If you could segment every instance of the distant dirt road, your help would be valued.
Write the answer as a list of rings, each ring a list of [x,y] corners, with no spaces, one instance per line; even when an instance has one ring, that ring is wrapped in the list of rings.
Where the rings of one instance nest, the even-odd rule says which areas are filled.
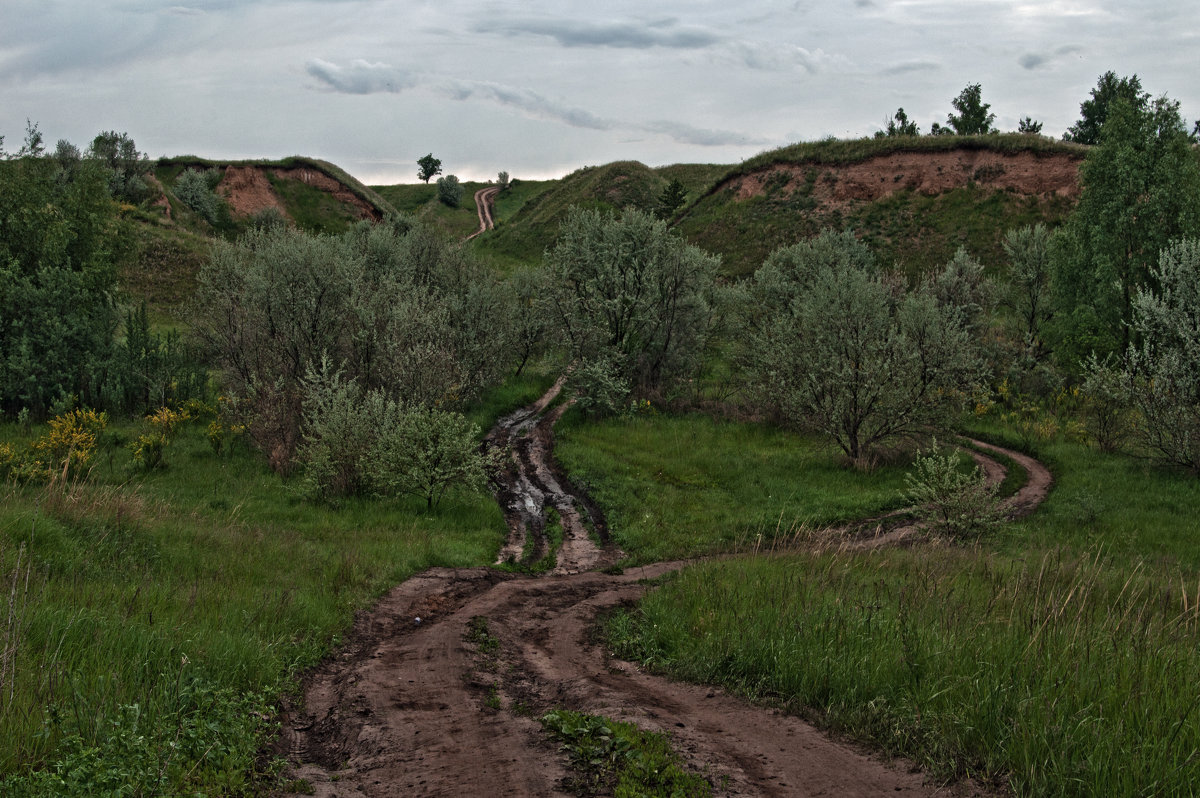
[[[515,575],[488,568],[433,568],[397,586],[371,611],[360,616],[342,648],[307,677],[304,698],[283,709],[278,753],[289,758],[292,775],[325,798],[381,798],[385,796],[567,796],[568,757],[542,731],[536,717],[558,706],[635,723],[641,728],[669,734],[677,750],[690,766],[708,777],[717,796],[961,796],[989,794],[970,783],[941,787],[901,760],[888,763],[823,734],[796,717],[752,705],[717,688],[676,683],[610,657],[588,633],[601,611],[636,600],[650,588],[645,581],[686,567],[686,562],[659,563],[616,575],[576,569],[603,566],[618,557],[598,518],[591,518],[604,546],[568,530],[557,570],[542,576]],[[508,557],[519,557],[529,535],[539,556],[546,544],[536,523],[546,505],[564,508],[572,503],[570,484],[552,462],[552,426],[563,407],[551,408],[562,381],[540,401],[502,420],[488,440],[513,450],[513,465],[497,493],[509,519]],[[1019,461],[1029,474],[1028,484],[1007,506],[1013,516],[1030,512],[1049,487],[1050,475],[1040,463],[1005,450],[997,450]],[[497,649],[484,653],[467,638],[482,619]],[[980,453],[990,479],[1002,479],[1005,467]],[[869,540],[869,547],[914,534],[914,527]]]
[[[497,186],[490,186],[479,190],[474,194],[480,225],[479,230],[467,237],[467,241],[494,227],[493,215],[494,199],[501,189]]]

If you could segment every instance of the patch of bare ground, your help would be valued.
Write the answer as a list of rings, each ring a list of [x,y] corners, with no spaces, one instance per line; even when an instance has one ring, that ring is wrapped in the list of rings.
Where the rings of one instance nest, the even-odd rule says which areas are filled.
[[[903,190],[934,196],[973,183],[997,190],[1009,190],[1025,195],[1077,197],[1079,192],[1078,172],[1081,161],[1079,156],[1058,153],[1038,154],[1031,152],[1005,153],[982,150],[956,150],[945,152],[897,152],[846,165],[782,164],[766,167],[751,174],[733,178],[730,182],[740,200],[764,194],[770,186],[780,186],[785,194],[808,189],[811,197],[824,207],[843,207],[851,203],[877,201]]]
[[[216,190],[226,199],[232,213],[239,216],[250,216],[269,208],[275,208],[287,218],[290,218],[263,171],[255,166],[230,166],[225,169],[224,175]]]
[[[578,570],[607,561],[613,550],[590,546],[601,554],[575,560],[565,544],[555,573],[535,577],[506,574],[493,569],[431,569],[394,588],[373,610],[360,616],[342,648],[307,677],[303,700],[284,705],[277,751],[289,759],[292,777],[317,796],[360,797],[470,795],[549,796],[569,794],[568,759],[544,734],[536,717],[557,706],[634,723],[645,730],[666,733],[689,766],[709,779],[716,795],[789,796],[986,795],[976,784],[935,784],[904,761],[885,762],[855,747],[830,738],[795,716],[750,704],[719,689],[673,682],[612,658],[589,636],[600,612],[636,600],[649,589],[648,581],[685,567],[683,562],[660,563],[617,574]],[[540,468],[551,462],[549,432],[563,406],[552,409],[561,381],[537,403],[505,418],[489,436],[490,443],[520,449],[525,440],[546,446],[542,453],[518,453],[499,497],[510,519],[509,552],[521,552],[530,518],[540,517],[544,502],[562,500]],[[1028,470],[1029,483],[1008,501],[1011,514],[1028,513],[1048,491],[1051,477],[1037,461],[1001,449]],[[883,531],[884,519],[875,532],[847,531],[843,541],[850,549],[911,542],[920,530],[913,525]],[[1004,466],[981,452],[990,479],[1003,479]],[[488,633],[487,651],[474,634],[482,618]]]

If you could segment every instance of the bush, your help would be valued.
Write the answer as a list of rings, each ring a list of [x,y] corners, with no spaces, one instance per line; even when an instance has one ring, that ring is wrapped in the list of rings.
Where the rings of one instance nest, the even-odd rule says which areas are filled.
[[[211,225],[215,225],[218,220],[221,201],[213,191],[211,183],[211,175],[189,168],[179,175],[176,181],[174,189],[176,196],[185,204]],[[207,170],[210,174],[216,170]]]
[[[970,472],[962,471],[962,459],[956,451],[941,452],[935,438],[927,450],[918,452],[912,471],[906,475],[907,489],[905,496],[916,503],[918,515],[935,531],[958,537],[983,534],[996,528],[1002,519],[997,496],[997,486],[988,483],[982,469],[976,465]]]
[[[457,208],[460,206],[463,194],[463,188],[458,178],[454,175],[447,175],[437,180],[437,189],[439,201],[452,208]]]

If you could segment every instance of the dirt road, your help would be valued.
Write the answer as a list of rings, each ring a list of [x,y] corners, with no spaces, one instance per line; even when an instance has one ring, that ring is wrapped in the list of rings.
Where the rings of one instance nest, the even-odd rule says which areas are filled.
[[[494,227],[493,213],[495,196],[500,192],[500,188],[496,186],[490,186],[479,190],[474,195],[480,226],[476,232],[467,237],[467,241]]]
[[[648,589],[644,581],[684,567],[686,563],[662,563],[616,575],[579,570],[613,561],[619,554],[601,536],[599,546],[583,532],[572,549],[564,545],[556,572],[536,577],[511,575],[487,568],[430,570],[398,586],[357,623],[343,648],[309,677],[303,701],[283,712],[280,752],[288,756],[296,779],[304,779],[318,796],[565,796],[566,757],[543,734],[536,717],[558,706],[632,722],[649,730],[669,733],[683,758],[712,781],[717,795],[846,796],[976,794],[969,784],[944,790],[901,762],[886,763],[829,738],[794,717],[755,707],[718,689],[673,683],[611,658],[589,639],[589,628],[601,610],[635,600]],[[514,448],[514,466],[498,493],[509,514],[510,535],[504,558],[518,558],[545,505],[580,507],[549,456],[558,385],[538,403],[508,417],[492,433],[489,440]],[[1049,486],[1049,472],[1026,457],[1032,489],[1009,509],[1027,513]],[[470,632],[484,624],[496,648],[481,653]],[[1004,468],[993,460],[989,472],[1002,478]]]

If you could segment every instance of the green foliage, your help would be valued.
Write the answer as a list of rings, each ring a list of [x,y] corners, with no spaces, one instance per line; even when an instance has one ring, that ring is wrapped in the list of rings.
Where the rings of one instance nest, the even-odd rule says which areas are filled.
[[[339,238],[310,236],[288,228],[249,231],[237,244],[217,243],[210,263],[202,270],[193,314],[195,334],[223,370],[228,388],[240,398],[249,437],[266,453],[277,470],[288,470],[299,436],[303,376],[326,355],[364,390],[382,389],[392,397],[414,405],[452,404],[472,397],[505,370],[508,334],[506,296],[497,280],[458,250],[409,220],[397,219],[390,224],[358,226]]]
[[[875,133],[875,138],[894,137],[902,136],[913,137],[920,135],[918,125],[914,122],[910,121],[904,109],[900,106],[892,119],[888,121],[885,129]]]
[[[663,190],[659,197],[657,206],[654,214],[660,219],[668,220],[674,217],[677,211],[685,204],[687,196],[687,189],[679,179],[673,179]]]
[[[1053,316],[1053,306],[1050,294],[1050,232],[1044,224],[1038,224],[1007,230],[1002,244],[1009,263],[1003,302],[1012,312],[1017,324],[1016,337],[1021,343],[1023,357],[1036,362],[1044,359],[1048,353],[1045,339],[1046,329]]]
[[[953,259],[939,275],[908,292],[901,284],[875,272],[873,254],[851,234],[827,231],[817,238],[774,253],[749,284],[744,359],[747,374],[763,400],[790,423],[812,429],[830,437],[856,465],[868,465],[871,449],[892,440],[945,425],[979,378],[981,364],[976,335],[983,303],[979,266],[963,254]]]
[[[713,283],[719,261],[670,233],[665,223],[644,212],[631,209],[618,218],[595,211],[573,209],[561,230],[557,245],[545,255],[552,280],[551,313],[574,360],[609,360],[617,378],[628,386],[646,390],[668,388],[673,380],[692,375],[699,365],[711,324]]]
[[[101,163],[107,171],[109,190],[113,197],[130,203],[137,204],[149,198],[150,190],[144,178],[151,168],[151,163],[146,155],[137,151],[135,143],[127,133],[119,133],[115,131],[105,131],[95,136],[88,150],[88,157]]]
[[[967,85],[951,103],[958,113],[947,115],[947,122],[954,134],[962,136],[984,135],[996,132],[993,125],[995,114],[989,112],[990,105],[981,101],[981,85],[977,83]]]
[[[511,188],[510,177],[508,171],[499,171],[497,178],[497,185],[501,191],[505,191]]]
[[[970,471],[962,470],[962,458],[954,449],[943,453],[934,438],[928,449],[918,450],[912,470],[906,475],[907,490],[905,496],[917,505],[917,514],[935,531],[958,537],[977,536],[994,530],[1001,521],[996,485],[989,484],[981,467],[976,466]]]
[[[441,164],[441,160],[436,158],[430,153],[425,156],[421,157],[417,161],[419,167],[418,178],[428,185],[430,179],[442,172]]]
[[[1200,235],[1200,161],[1196,157],[1179,113],[1178,103],[1163,97],[1150,104],[1135,105],[1119,98],[1110,103],[1099,144],[1091,150],[1081,169],[1082,196],[1056,244],[1053,259],[1053,281],[1057,314],[1058,352],[1066,367],[1077,368],[1092,351],[1102,358],[1122,352],[1133,342],[1133,299],[1141,287],[1152,287],[1150,271],[1161,250],[1178,237]]]
[[[94,159],[82,162],[72,175],[65,174],[54,159],[28,157],[0,162],[0,410],[15,412],[25,406],[40,415],[61,395],[79,394],[87,404],[96,403],[116,324],[113,253],[118,245],[116,208],[109,196],[105,171]]]
[[[1020,118],[1017,132],[1023,134],[1036,135],[1040,135],[1044,124],[1028,116]]]
[[[1113,103],[1119,100],[1139,110],[1145,110],[1151,96],[1142,90],[1141,82],[1136,74],[1129,77],[1118,78],[1114,71],[1106,71],[1098,80],[1097,86],[1091,90],[1090,97],[1080,105],[1081,118],[1062,135],[1064,140],[1086,145],[1095,145],[1100,143],[1102,129],[1109,116]]]
[[[576,405],[589,417],[601,417],[619,414],[627,408],[630,392],[630,386],[628,380],[622,373],[614,358],[601,355],[576,362],[570,373],[567,386],[576,397]]]
[[[352,381],[345,380],[324,360],[319,371],[310,369],[304,383],[304,428],[297,459],[303,466],[302,490],[312,498],[328,499],[367,493],[383,496],[410,495],[424,500],[427,508],[434,508],[451,488],[482,491],[500,456],[481,453],[477,443],[481,430],[460,414],[436,408],[411,407],[390,399],[379,389],[364,392]]]
[[[457,208],[460,206],[463,194],[463,188],[458,179],[455,175],[447,175],[438,179],[437,184],[438,197],[439,201],[451,208]]]
[[[543,727],[561,743],[561,747],[569,756],[578,775],[572,785],[573,791],[588,795],[610,794],[618,798],[633,798],[637,796],[673,798],[698,798],[711,795],[711,787],[702,777],[687,772],[680,757],[671,748],[669,739],[663,735],[641,731],[634,725],[558,708],[540,718]]]

